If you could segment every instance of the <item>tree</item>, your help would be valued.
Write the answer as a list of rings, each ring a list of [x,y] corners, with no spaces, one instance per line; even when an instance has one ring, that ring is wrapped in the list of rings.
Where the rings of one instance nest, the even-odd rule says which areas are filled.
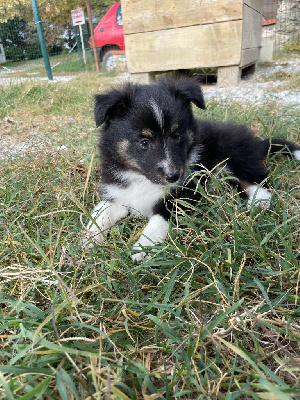
[[[34,21],[31,0],[1,0],[0,11],[0,37],[4,46],[7,59],[14,60],[36,58],[41,56],[36,31],[36,27]],[[37,0],[40,14],[43,24],[44,35],[48,53],[59,53],[65,48],[70,48],[75,40],[75,31],[72,25],[71,13],[71,9],[82,8],[86,11],[86,0],[66,0],[62,1],[54,0]],[[115,1],[113,0],[91,0],[91,6],[93,18],[93,22],[98,23],[100,19]],[[85,35],[88,39],[90,35],[88,29]]]
[[[81,8],[86,9],[86,4],[85,0],[66,0],[62,1],[54,0],[37,0],[40,15],[43,21],[47,21],[59,25],[66,25],[71,23],[71,10],[74,9]],[[30,0],[1,0],[0,13],[0,22],[5,22],[17,16],[29,22],[33,22],[33,16],[31,2]],[[113,0],[91,0],[92,15],[96,17],[98,16],[102,16],[115,1]]]

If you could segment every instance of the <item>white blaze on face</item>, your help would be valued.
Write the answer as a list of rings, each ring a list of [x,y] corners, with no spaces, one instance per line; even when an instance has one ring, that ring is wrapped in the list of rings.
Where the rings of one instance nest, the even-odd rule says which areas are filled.
[[[167,145],[167,143],[164,143],[165,156],[164,160],[159,163],[159,167],[161,167],[166,175],[170,174],[174,168],[170,154]],[[163,111],[153,98],[150,98],[150,105],[154,115],[156,121],[161,129],[163,129]]]
[[[152,109],[155,119],[157,122],[160,128],[163,129],[163,112],[161,108],[159,106],[152,97],[151,99],[150,97],[150,105]]]
[[[172,160],[167,147],[168,146],[164,145],[165,153],[165,159],[159,163],[159,167],[162,168],[162,169],[166,175],[167,175],[171,174],[174,169],[174,165],[172,162]]]

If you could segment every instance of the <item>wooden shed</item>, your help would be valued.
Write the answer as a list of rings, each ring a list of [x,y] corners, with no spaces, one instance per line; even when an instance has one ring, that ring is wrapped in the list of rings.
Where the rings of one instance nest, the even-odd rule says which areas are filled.
[[[212,67],[218,67],[218,85],[223,86],[238,85],[242,69],[251,65],[255,66],[259,58],[261,39],[262,17],[262,0],[122,0],[122,7],[124,26],[126,55],[128,70],[136,79],[146,82],[153,80],[155,74],[167,71]]]

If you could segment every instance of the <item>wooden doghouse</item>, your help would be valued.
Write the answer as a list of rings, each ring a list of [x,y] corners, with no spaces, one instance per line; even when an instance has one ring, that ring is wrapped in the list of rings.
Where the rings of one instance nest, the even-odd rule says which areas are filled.
[[[132,76],[141,81],[148,82],[154,79],[155,74],[166,71],[212,67],[218,67],[218,85],[223,86],[238,85],[242,69],[251,65],[255,66],[259,58],[261,39],[262,17],[262,0],[122,0],[122,7],[124,26],[126,54],[128,69]]]

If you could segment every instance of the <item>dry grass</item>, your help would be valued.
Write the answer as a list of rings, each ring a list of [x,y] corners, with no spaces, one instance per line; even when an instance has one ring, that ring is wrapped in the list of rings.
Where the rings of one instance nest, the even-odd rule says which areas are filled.
[[[204,199],[187,214],[178,209],[173,218],[174,226],[167,241],[159,246],[149,260],[137,265],[130,260],[131,247],[145,221],[139,220],[125,220],[113,228],[107,245],[90,253],[83,253],[80,244],[81,231],[92,205],[97,202],[97,170],[100,164],[95,154],[97,137],[92,114],[92,96],[112,83],[112,78],[86,74],[68,83],[52,84],[28,83],[13,87],[2,88],[0,104],[2,148],[0,194],[1,201],[0,274],[1,296],[0,337],[0,397],[4,399],[30,399],[34,397],[48,399],[250,399],[290,399],[299,397],[300,364],[299,257],[299,223],[300,195],[299,162],[278,155],[268,162],[272,171],[270,178],[273,194],[270,210],[247,210],[245,200],[237,188],[229,184],[226,177],[212,178],[206,189],[199,188]],[[231,105],[228,109],[211,102],[204,116],[246,123],[263,136],[274,134],[296,140],[299,132],[297,110],[270,104],[263,107]],[[16,151],[15,145],[29,141],[39,145]]]

